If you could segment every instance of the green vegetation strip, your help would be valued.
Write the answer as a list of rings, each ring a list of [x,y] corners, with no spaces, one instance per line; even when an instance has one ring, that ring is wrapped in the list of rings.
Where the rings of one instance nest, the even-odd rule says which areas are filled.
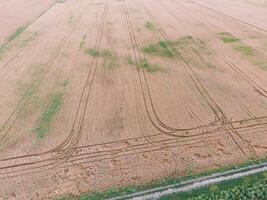
[[[263,163],[267,161],[267,158],[262,159],[260,160],[256,160],[252,158],[252,159],[245,163],[238,165],[234,165],[218,169],[210,170],[196,175],[192,173],[190,173],[190,175],[183,177],[169,177],[165,179],[158,181],[153,182],[143,185],[135,186],[131,186],[123,188],[113,188],[105,191],[99,192],[95,192],[85,193],[78,197],[71,196],[67,195],[59,198],[56,200],[99,200],[116,197],[123,196],[147,190],[158,187],[162,187],[170,185],[177,184],[182,182],[191,180],[216,173],[222,173],[227,171],[241,168],[248,167],[252,165],[259,164]]]
[[[262,200],[267,199],[267,172],[263,172],[253,175],[247,176],[237,179],[229,181],[225,181],[217,184],[213,184],[207,187],[202,188],[194,190],[190,192],[175,194],[167,196],[160,198],[162,200]]]
[[[16,38],[25,30],[26,26],[22,26],[18,28],[13,34],[9,36],[8,41],[9,42],[15,39]]]
[[[43,113],[39,121],[35,130],[37,134],[38,139],[42,139],[51,129],[51,125],[56,115],[59,111],[63,102],[63,93],[61,92],[59,92],[54,94],[49,98],[51,98],[50,102],[47,108]]]
[[[0,48],[0,60],[1,58],[5,52],[6,51],[9,49],[8,44],[16,38],[25,30],[27,26],[22,26],[18,28],[13,34],[9,36],[5,44],[3,44]]]

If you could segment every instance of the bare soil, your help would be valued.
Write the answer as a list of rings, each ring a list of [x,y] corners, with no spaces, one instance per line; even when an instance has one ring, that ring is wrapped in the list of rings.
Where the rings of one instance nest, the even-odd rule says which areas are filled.
[[[168,176],[180,176],[243,162],[253,158],[265,158],[267,151],[267,53],[267,13],[267,5],[265,1],[239,0],[232,1],[214,0],[193,1],[183,0],[101,0],[29,1],[0,1],[0,41],[0,130],[0,199],[52,199],[67,194],[79,195],[80,193],[149,182]]]

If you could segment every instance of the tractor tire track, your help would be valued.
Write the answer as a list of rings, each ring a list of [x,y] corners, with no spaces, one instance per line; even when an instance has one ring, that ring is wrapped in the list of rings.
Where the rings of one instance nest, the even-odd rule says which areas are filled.
[[[25,45],[21,48],[16,51],[11,55],[5,59],[6,60],[0,62],[0,69],[4,68],[7,65],[16,58],[19,54],[23,52],[23,50],[30,44],[26,45]],[[59,1],[55,0],[54,3],[53,3],[44,11],[31,22],[23,26],[24,27],[23,30],[24,31],[28,28],[40,18],[55,6],[58,2]],[[0,47],[0,49],[4,49],[5,48],[13,42],[15,38],[14,38],[11,40],[9,40]]]
[[[235,135],[236,135],[240,138],[242,137],[233,129],[234,128],[230,126],[232,125],[229,126],[228,124],[227,127],[224,129],[229,132],[229,134],[235,133]],[[249,146],[249,145],[245,140],[244,142],[245,146],[249,149],[250,152],[251,150],[251,153],[255,154],[255,150],[254,152],[253,147]],[[198,37],[196,33],[192,32],[195,37],[202,43],[204,42]],[[176,20],[178,20],[174,14],[169,10],[167,10],[170,15],[174,16]],[[210,51],[211,52],[213,51],[208,47],[207,47]],[[249,114],[250,116],[250,113]]]
[[[229,133],[229,135],[242,153],[246,156],[250,155],[247,153],[242,149],[248,149],[249,152],[254,153],[245,141],[243,141],[242,148],[241,145],[237,143],[237,138],[235,138],[235,135],[239,137],[240,139],[240,135],[234,130],[232,126],[225,126],[225,124],[229,124],[227,122],[228,120],[221,108],[219,107],[215,101],[210,95],[205,87],[201,82],[197,75],[191,67],[190,65],[181,54],[177,53],[175,62],[176,60],[177,64],[179,60],[178,58],[183,61],[185,67],[188,72],[189,72],[190,70],[192,79],[195,79],[194,83],[196,83],[195,85],[198,89],[200,93],[206,101],[210,108],[215,111],[216,116],[220,116],[218,118],[222,127],[224,127],[225,131]],[[156,24],[158,27],[159,33],[161,34],[162,38],[166,40],[166,41],[170,41],[166,33],[154,16],[146,7],[143,8],[145,8],[147,12]]]
[[[167,149],[186,146],[195,144],[199,144],[203,139],[201,136],[195,139],[191,138],[186,138],[182,141],[178,141],[178,144],[176,138],[171,138],[152,142],[151,141],[152,145],[147,143],[143,137],[138,137],[144,139],[144,143],[133,145],[125,148],[121,148],[110,150],[98,151],[86,153],[81,154],[80,149],[89,148],[96,146],[94,145],[90,145],[81,147],[77,147],[72,150],[78,150],[78,155],[73,154],[68,157],[71,158],[76,158],[80,156],[88,155],[90,156],[82,159],[68,160],[59,159],[55,157],[52,161],[58,161],[57,165],[49,159],[33,162],[25,163],[24,160],[22,164],[10,165],[0,168],[2,171],[6,169],[11,169],[23,166],[29,166],[45,162],[49,162],[49,163],[41,166],[37,166],[29,168],[28,170],[41,169],[39,168],[50,167],[40,171],[47,171],[53,169],[62,163],[71,162],[72,164],[67,166],[79,164],[79,163],[74,164],[73,161],[87,160],[91,158],[97,158],[103,156],[109,156],[108,158],[104,158],[93,160],[94,163],[99,161],[115,159],[112,155],[117,153],[124,152],[131,152],[130,155],[135,155],[140,154],[140,152],[132,152],[130,151],[136,150],[140,150],[150,148],[156,148],[161,144],[164,148],[162,149]],[[227,135],[222,128],[217,130],[218,133],[221,132],[223,133],[219,134],[210,133],[210,136],[204,138],[207,142],[211,142],[218,141],[218,137],[221,136],[225,137]],[[265,133],[267,129],[259,130],[257,129],[252,132],[248,129],[249,133],[243,133],[243,135],[254,133],[258,134],[262,132]],[[6,175],[10,173],[21,172],[25,171],[25,169],[21,169],[19,170],[15,170],[0,174],[1,175]],[[160,151],[162,147],[158,149],[150,149],[146,151],[142,151],[141,153],[153,152],[156,151]],[[236,127],[234,128],[238,129],[243,129],[254,127],[252,126]],[[155,137],[161,134],[157,134],[149,137]],[[110,142],[104,144],[108,145],[114,142]],[[119,142],[126,142],[123,140]],[[137,147],[139,149],[132,149]],[[97,145],[103,145],[102,143]],[[90,163],[89,161],[85,163]],[[26,174],[30,174],[30,172]]]
[[[32,170],[26,174],[36,173],[35,171],[33,172],[31,171],[37,169],[39,173],[40,169],[46,167],[51,167],[46,169],[40,170],[45,171],[60,168],[69,167],[74,165],[78,165],[87,163],[88,164],[97,163],[101,161],[106,161],[122,157],[124,157],[143,154],[143,153],[156,152],[160,151],[180,147],[199,145],[203,138],[198,138],[197,140],[179,141],[177,144],[177,139],[173,138],[158,141],[150,142],[154,145],[148,144],[144,138],[144,143],[134,145],[124,148],[119,148],[111,150],[107,150],[85,153],[74,155],[69,156],[69,160],[61,161],[56,164],[58,165],[52,165],[55,163],[49,163],[42,166],[38,166],[25,169],[9,171],[0,173],[0,176],[21,172],[25,172],[27,170]],[[210,143],[219,141],[219,137],[224,137],[228,135],[223,131],[225,130],[221,130],[222,134],[211,134],[209,138],[205,138],[205,141]],[[44,160],[37,163],[24,163],[19,165],[15,165],[11,166],[1,167],[1,171],[8,169],[11,169],[19,167],[27,166],[35,164],[38,164],[42,162],[46,162],[48,160]],[[258,134],[262,132],[265,133],[267,130],[265,129],[261,131],[257,130],[253,133]],[[70,163],[72,164],[60,166],[60,164],[64,164],[66,163]],[[250,132],[245,134],[252,134]],[[1,178],[7,178],[6,176]],[[16,176],[20,176],[20,174]],[[116,155],[121,154],[123,155]],[[83,158],[76,158],[81,157]]]

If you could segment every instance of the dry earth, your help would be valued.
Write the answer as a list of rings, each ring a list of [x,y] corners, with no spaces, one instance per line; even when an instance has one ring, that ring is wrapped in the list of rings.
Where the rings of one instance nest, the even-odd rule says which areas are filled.
[[[52,199],[64,194],[78,194],[85,192],[142,183],[172,175],[181,176],[189,173],[203,171],[266,156],[267,150],[267,22],[267,1],[261,0],[85,0],[36,1],[31,0],[0,0],[0,7],[0,100],[0,199]]]

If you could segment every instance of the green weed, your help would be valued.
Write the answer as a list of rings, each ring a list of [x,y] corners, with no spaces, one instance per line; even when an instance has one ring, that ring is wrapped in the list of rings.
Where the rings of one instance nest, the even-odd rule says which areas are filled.
[[[253,48],[249,46],[241,45],[233,48],[235,48],[235,49],[244,55],[253,55]]]

